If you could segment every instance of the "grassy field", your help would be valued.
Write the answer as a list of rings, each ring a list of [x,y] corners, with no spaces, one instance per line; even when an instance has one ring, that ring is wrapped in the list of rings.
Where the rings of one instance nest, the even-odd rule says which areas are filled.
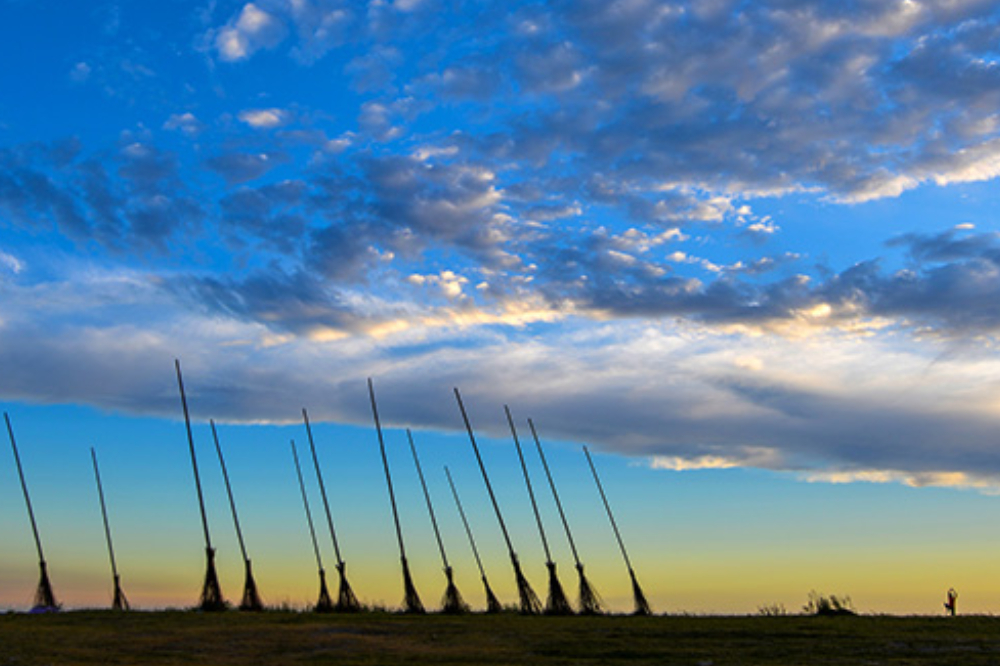
[[[1000,664],[1000,617],[912,618],[873,616],[849,617],[522,617],[517,615],[452,617],[436,615],[417,616],[371,613],[345,616],[287,612],[205,614],[190,612],[135,612],[82,611],[40,616],[0,614],[0,666],[84,664],[338,664],[342,665],[455,664],[567,665],[572,664],[688,664],[694,666],[740,664]]]

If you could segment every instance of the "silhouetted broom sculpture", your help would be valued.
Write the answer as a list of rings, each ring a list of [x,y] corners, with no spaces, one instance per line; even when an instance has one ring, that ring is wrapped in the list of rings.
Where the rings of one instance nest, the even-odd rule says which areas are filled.
[[[47,571],[47,565],[43,554],[41,542],[25,480],[14,435],[8,414],[4,412],[4,417],[10,440],[27,509],[33,533],[39,559],[40,579],[34,598],[33,613],[52,612],[58,611],[60,607],[55,598]]]
[[[113,577],[113,595],[112,610],[121,611],[129,610],[130,606],[121,588],[112,542],[111,534],[102,485],[95,450],[91,446],[91,451],[96,483],[99,496],[105,534]]]
[[[424,613],[425,611],[414,584],[409,569],[401,529],[387,457],[371,378],[368,378],[368,385],[372,409],[379,442],[380,449],[393,515],[400,554],[404,583],[404,611],[408,613]]]
[[[474,434],[458,389],[455,387],[454,391],[474,452],[506,544],[514,572],[519,595],[519,609],[522,614],[538,614],[541,610],[541,603],[523,574],[517,555],[513,548],[510,538],[491,485],[475,439]]]
[[[263,611],[263,606],[252,571],[251,561],[247,553],[240,525],[226,465],[224,459],[214,421],[210,419],[210,425],[224,480],[238,540],[245,567],[245,581],[244,590],[239,610],[246,611]]]
[[[313,522],[294,440],[291,440],[291,447],[300,489],[302,497],[319,574],[320,584],[320,590],[317,603],[314,608],[314,612],[332,612],[334,608],[328,591],[324,569],[317,541]]]
[[[447,466],[444,467],[445,471],[460,515],[472,549],[484,586],[487,604],[486,613],[498,613],[503,610],[502,606],[490,587],[471,529],[468,522],[456,489]]]
[[[528,423],[530,428],[550,486],[574,559],[579,580],[579,595],[580,613],[587,615],[602,613],[600,597],[587,579],[584,573],[584,567],[579,557],[577,549],[548,465],[532,420],[528,418]]]
[[[599,491],[628,570],[632,585],[634,601],[634,615],[650,615],[651,611],[648,603],[636,577],[612,512],[588,449],[585,445],[583,449]]]
[[[302,412],[310,446],[311,453],[324,507],[330,534],[337,560],[336,565],[339,577],[339,585],[338,600],[333,609],[339,612],[355,612],[360,610],[360,604],[346,577],[346,564],[342,558],[327,497],[314,442],[310,424],[306,410],[303,408]]]
[[[549,579],[549,590],[544,613],[551,615],[568,615],[574,613],[557,576],[556,565],[552,559],[548,543],[523,454],[513,420],[508,406],[504,405],[505,412],[516,448],[527,489],[546,557],[546,563]]]
[[[469,608],[462,598],[453,579],[453,570],[449,563],[437,523],[430,496],[420,464],[411,432],[407,429],[407,436],[418,474],[441,556],[447,583],[446,590],[442,599],[442,613],[459,614],[468,612]]]
[[[206,572],[198,608],[203,611],[221,611],[226,609],[226,604],[222,595],[215,566],[215,551],[211,543],[200,478],[196,459],[189,414],[179,361],[175,359],[175,365],[183,410],[192,465],[201,516],[206,547],[206,557],[207,561]]]

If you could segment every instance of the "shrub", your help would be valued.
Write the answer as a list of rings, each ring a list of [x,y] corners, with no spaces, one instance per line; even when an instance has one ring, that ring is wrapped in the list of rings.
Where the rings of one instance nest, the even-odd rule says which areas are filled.
[[[773,603],[769,604],[765,604],[758,607],[757,611],[758,615],[771,617],[772,616],[784,616],[788,615],[787,610],[783,604],[779,603]]]
[[[836,615],[857,615],[850,596],[824,595],[813,590],[809,594],[807,604],[803,606],[803,613],[809,615],[825,616]]]

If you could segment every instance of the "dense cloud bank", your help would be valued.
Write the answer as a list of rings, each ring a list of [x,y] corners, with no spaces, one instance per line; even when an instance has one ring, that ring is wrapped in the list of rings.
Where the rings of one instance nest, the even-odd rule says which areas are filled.
[[[172,291],[115,279],[111,283],[36,288],[20,296],[44,307],[46,313],[9,317],[0,328],[0,363],[9,370],[0,379],[0,390],[10,400],[83,403],[123,412],[178,416],[171,359],[183,358],[196,417],[238,421],[295,422],[302,405],[318,418],[367,425],[369,418],[364,379],[375,377],[386,420],[390,425],[449,430],[462,429],[451,388],[462,388],[477,428],[503,438],[502,404],[509,404],[519,418],[533,417],[546,438],[581,442],[653,461],[656,466],[678,469],[748,465],[830,480],[900,480],[917,484],[990,485],[1000,474],[1000,461],[995,454],[996,403],[1000,397],[991,345],[922,340],[911,332],[879,333],[810,329],[795,336],[749,335],[700,324],[612,321],[601,323],[575,318],[519,329],[506,326],[413,326],[381,336],[355,334],[322,341],[275,333],[266,325],[211,313],[193,314]],[[108,305],[147,325],[120,324],[75,322],[83,308],[72,295],[104,289]]]

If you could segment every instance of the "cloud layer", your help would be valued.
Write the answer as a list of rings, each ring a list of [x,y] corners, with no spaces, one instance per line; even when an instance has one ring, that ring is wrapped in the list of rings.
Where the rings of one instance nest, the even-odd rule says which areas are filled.
[[[857,222],[834,241],[816,236],[821,211],[877,216],[878,206],[918,193],[951,193],[964,184],[991,181],[1000,173],[1000,71],[997,56],[1000,14],[994,2],[943,0],[878,2],[562,2],[485,6],[475,3],[262,0],[201,11],[166,41],[136,29],[141,44],[112,39],[107,50],[67,54],[73,93],[127,102],[117,133],[95,136],[44,126],[32,142],[8,132],[0,149],[0,362],[0,393],[10,399],[91,403],[132,412],[173,413],[162,384],[173,357],[182,356],[213,415],[236,420],[291,419],[303,402],[325,406],[317,417],[364,420],[361,380],[375,375],[395,420],[429,428],[457,428],[448,391],[459,384],[484,411],[484,428],[498,428],[496,406],[507,402],[535,416],[553,437],[588,441],[674,469],[747,465],[801,472],[814,478],[987,485],[1000,471],[988,445],[997,424],[990,352],[1000,325],[1000,239],[991,220],[923,219],[909,227],[884,217],[870,234]],[[851,259],[827,260],[827,246],[854,243]]]

